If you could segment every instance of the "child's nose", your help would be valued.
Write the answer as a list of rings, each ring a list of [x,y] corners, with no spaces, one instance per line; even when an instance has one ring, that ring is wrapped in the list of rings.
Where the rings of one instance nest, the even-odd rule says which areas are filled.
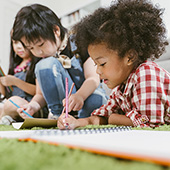
[[[101,73],[101,69],[100,71],[99,67],[96,68],[96,73],[100,75]]]
[[[23,46],[20,41],[19,43],[18,41],[17,46],[19,48],[23,48]]]

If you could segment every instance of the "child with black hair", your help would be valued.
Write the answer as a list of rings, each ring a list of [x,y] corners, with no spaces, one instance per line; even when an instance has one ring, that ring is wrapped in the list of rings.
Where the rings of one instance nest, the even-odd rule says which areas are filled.
[[[24,48],[21,42],[17,40],[11,40],[11,44],[10,61],[8,75],[1,77],[0,80],[2,86],[1,87],[1,94],[7,98],[9,98],[9,96],[19,95],[27,100],[30,100],[35,93],[36,88],[35,85],[35,79],[33,75],[33,70],[35,66],[35,62],[36,64],[39,60],[39,59],[34,57],[30,52],[28,49]],[[6,94],[5,86],[13,86],[13,91],[10,93],[12,94]]]
[[[10,56],[9,70],[7,75],[2,77],[0,77],[0,92],[4,97],[6,99],[10,98],[11,99],[15,98],[15,101],[20,100],[25,102],[27,101],[29,102],[35,94],[36,90],[34,73],[35,65],[40,59],[33,56],[31,52],[26,48],[24,48],[23,44],[17,39],[11,39]],[[0,123],[3,124],[10,124],[14,121],[18,119],[17,118],[13,112],[16,111],[16,107],[4,101],[1,105],[1,109],[0,118],[1,118]],[[10,94],[6,89],[5,86],[12,86],[13,90]]]
[[[19,38],[26,48],[30,50],[34,56],[44,58],[36,64],[35,73],[37,79],[36,86],[36,94],[31,101],[27,104],[20,105],[22,109],[18,109],[18,112],[23,119],[27,116],[21,112],[24,108],[31,116],[35,113],[47,103],[47,104],[52,116],[50,117],[57,119],[62,112],[63,108],[63,104],[65,96],[65,77],[69,78],[68,79],[69,90],[74,82],[75,85],[71,95],[69,98],[69,111],[73,114],[78,111],[78,117],[88,117],[92,111],[104,104],[107,100],[107,97],[101,85],[99,76],[96,73],[94,63],[87,53],[87,49],[80,54],[76,52],[77,48],[74,42],[74,35],[69,35],[67,29],[62,26],[60,20],[57,16],[52,10],[45,6],[38,4],[34,4],[23,7],[17,14],[14,23],[13,30],[13,39],[16,35]]]
[[[155,127],[166,124],[170,124],[170,74],[165,70],[149,59],[159,58],[165,50],[165,46],[168,44],[165,35],[166,31],[161,17],[163,10],[146,0],[118,0],[108,8],[101,8],[95,11],[93,14],[86,17],[79,23],[75,26],[76,42],[79,49],[83,51],[87,48],[90,56],[97,66],[97,72],[102,80],[109,88],[113,89],[110,95],[110,98],[107,103],[94,111],[90,117],[82,119],[76,119],[70,115],[65,119],[65,114],[61,115],[58,120],[58,127],[61,129],[71,129],[92,124],[108,124],[134,126],[147,127]]]

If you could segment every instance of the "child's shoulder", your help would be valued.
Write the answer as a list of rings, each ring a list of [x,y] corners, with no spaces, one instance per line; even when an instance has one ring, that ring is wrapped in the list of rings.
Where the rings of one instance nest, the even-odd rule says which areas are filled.
[[[140,64],[137,68],[135,72],[137,73],[142,72],[147,72],[145,74],[149,73],[150,75],[152,71],[157,72],[164,72],[169,73],[161,67],[156,63],[152,61],[145,61],[144,63]]]
[[[150,77],[160,77],[160,76],[165,78],[166,76],[169,80],[170,78],[170,74],[169,72],[165,70],[157,64],[155,62],[151,61],[145,61],[145,62],[139,65],[134,72],[135,77],[136,79],[140,78],[141,80],[141,77],[145,77],[145,79],[149,78]]]

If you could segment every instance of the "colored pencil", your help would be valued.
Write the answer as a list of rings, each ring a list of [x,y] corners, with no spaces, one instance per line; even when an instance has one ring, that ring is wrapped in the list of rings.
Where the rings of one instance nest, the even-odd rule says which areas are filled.
[[[71,94],[75,84],[73,83],[71,87],[69,92],[68,97],[69,98]],[[64,107],[62,111],[62,115],[63,114],[66,108]]]
[[[66,85],[65,89],[66,103],[66,119],[68,116],[68,78],[66,76],[65,83],[65,87]]]

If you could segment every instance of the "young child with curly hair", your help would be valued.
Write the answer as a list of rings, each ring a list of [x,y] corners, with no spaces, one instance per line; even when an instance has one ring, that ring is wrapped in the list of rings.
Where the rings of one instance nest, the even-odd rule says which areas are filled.
[[[58,124],[59,129],[71,129],[92,124],[108,124],[147,127],[156,127],[165,124],[170,124],[170,74],[165,70],[152,61],[155,58],[159,58],[164,51],[167,44],[165,33],[166,33],[162,18],[163,11],[164,10],[146,0],[118,0],[108,8],[101,8],[97,10],[91,15],[88,16],[75,26],[77,48],[83,51],[87,48],[90,56],[97,66],[97,73],[99,74],[100,78],[109,88],[113,89],[109,99],[106,104],[95,110],[90,117],[81,119],[75,119],[70,115],[66,119],[64,114],[59,117]]]

